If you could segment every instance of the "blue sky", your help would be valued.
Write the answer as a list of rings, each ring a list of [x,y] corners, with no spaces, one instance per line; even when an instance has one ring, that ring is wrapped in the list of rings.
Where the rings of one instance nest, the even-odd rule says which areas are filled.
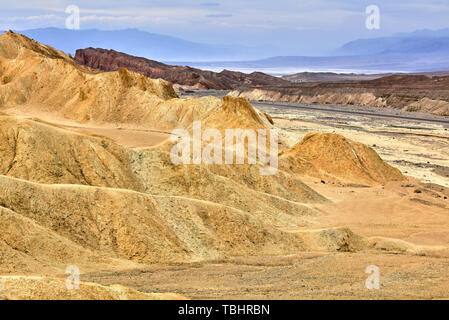
[[[350,40],[388,35],[398,32],[407,32],[419,29],[439,29],[449,27],[449,0],[443,0],[274,0],[270,1],[258,0],[228,0],[224,1],[206,0],[191,0],[187,1],[173,0],[130,0],[126,1],[106,0],[93,1],[89,0],[71,1],[59,0],[15,0],[2,3],[0,13],[0,29],[20,30],[50,26],[64,28],[66,16],[65,10],[68,5],[78,5],[81,11],[81,29],[95,28],[107,30],[129,28],[137,28],[151,32],[171,35],[198,42],[222,44],[243,44],[253,46],[280,46],[286,54],[311,55],[324,54]],[[380,9],[381,24],[379,30],[368,30],[365,26],[366,15],[365,10],[368,5],[377,5]]]

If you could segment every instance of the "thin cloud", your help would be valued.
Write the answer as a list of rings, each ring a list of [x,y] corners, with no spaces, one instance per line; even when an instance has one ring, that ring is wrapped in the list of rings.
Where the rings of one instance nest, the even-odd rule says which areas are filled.
[[[140,20],[145,20],[145,16],[105,16],[93,15],[90,15],[86,16],[81,16],[80,20],[83,21],[124,21],[131,20],[129,21]]]
[[[217,7],[221,5],[220,3],[213,2],[210,2],[206,3],[201,3],[200,6],[209,7]]]
[[[234,16],[231,14],[208,14],[210,15],[206,15],[205,17],[210,18],[228,18]]]
[[[24,21],[48,20],[52,19],[61,18],[53,14],[48,14],[44,15],[40,15],[26,16],[21,16],[7,17],[6,20],[11,22]]]

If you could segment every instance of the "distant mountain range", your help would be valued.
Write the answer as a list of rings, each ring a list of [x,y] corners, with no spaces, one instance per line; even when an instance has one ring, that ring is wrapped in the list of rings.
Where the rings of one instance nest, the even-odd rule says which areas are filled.
[[[292,74],[283,76],[282,78],[289,81],[298,83],[303,82],[318,82],[322,83],[327,82],[341,82],[366,81],[378,79],[384,77],[402,75],[398,73],[363,74],[345,73],[317,72],[302,72],[300,73]],[[445,71],[431,72],[411,73],[407,75],[423,75],[429,77],[449,77],[449,71]]]
[[[367,73],[412,72],[429,72],[443,70],[449,70],[449,28],[439,30],[422,30],[409,33],[396,34],[390,37],[356,40],[348,43],[337,49],[332,56],[320,57],[298,56],[280,56],[259,60],[235,62],[196,63],[178,62],[184,64],[189,64],[199,68],[217,69],[224,68],[232,70],[244,70],[248,71],[257,70],[272,74],[290,74],[303,71],[324,71]]]
[[[423,72],[445,70],[449,70],[449,29],[433,30],[421,30],[409,33],[401,33],[388,37],[356,40],[350,42],[335,50],[334,55],[325,57],[291,56],[281,56],[261,59],[267,51],[260,48],[248,48],[236,45],[229,45],[223,46],[198,43],[185,40],[179,38],[132,29],[110,31],[94,30],[72,30],[53,28],[45,28],[20,31],[20,32],[40,42],[48,44],[74,56],[77,49],[83,49],[89,47],[111,49],[132,55],[179,65],[187,65],[198,68],[219,71],[226,69],[247,72],[260,71],[274,75],[289,74],[305,71],[321,71],[368,73],[407,72]]]
[[[335,53],[337,55],[370,55],[389,55],[393,54],[408,55],[425,54],[440,55],[449,53],[449,29],[435,30],[437,31],[427,30],[421,30],[410,33],[402,33],[387,37],[368,39],[364,39],[352,41],[339,48]]]

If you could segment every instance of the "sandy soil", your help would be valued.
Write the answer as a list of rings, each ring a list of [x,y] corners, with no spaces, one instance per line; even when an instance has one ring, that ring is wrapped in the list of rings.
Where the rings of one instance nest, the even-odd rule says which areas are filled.
[[[307,253],[286,257],[243,257],[236,260],[215,262],[207,262],[190,265],[152,266],[145,269],[112,274],[102,273],[83,275],[83,279],[103,284],[119,283],[144,292],[160,292],[169,291],[184,295],[194,299],[449,299],[448,259],[405,255],[360,253],[314,254]],[[369,265],[377,265],[380,269],[380,290],[368,290],[365,286],[365,281],[369,275],[364,272]]]
[[[418,245],[441,246],[449,246],[449,200],[447,200],[447,188],[438,188],[438,193],[433,188],[413,180],[406,182],[389,183],[385,187],[371,188],[352,188],[336,186],[327,186],[317,182],[313,188],[335,202],[324,205],[320,208],[324,214],[318,223],[323,225],[338,226],[347,226],[356,233],[366,237],[379,236],[404,240]]]

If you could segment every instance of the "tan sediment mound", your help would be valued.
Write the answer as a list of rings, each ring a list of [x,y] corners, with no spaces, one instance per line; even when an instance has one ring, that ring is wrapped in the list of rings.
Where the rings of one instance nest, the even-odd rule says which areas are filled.
[[[115,270],[126,269],[140,266],[130,261],[115,259],[109,257],[99,252],[95,252],[80,245],[37,223],[33,220],[10,210],[0,206],[0,227],[1,231],[0,236],[0,273],[17,273],[36,274],[37,272],[41,274],[53,274],[63,272],[68,265],[75,264],[84,271],[95,270]]]
[[[157,125],[162,128],[171,128],[177,125],[190,122],[215,106],[219,104],[219,99],[210,97],[199,99],[179,100],[170,82],[159,79],[153,80],[139,74],[123,69],[113,72],[99,73],[77,64],[69,57],[57,50],[34,41],[20,34],[7,32],[0,36],[0,107],[19,107],[24,110],[31,111],[47,112],[67,118],[83,122],[89,121],[113,123],[142,125],[146,126]]]
[[[282,172],[272,176],[260,176],[258,166],[242,165],[215,165],[211,166],[197,165],[174,165],[170,159],[169,149],[153,148],[146,150],[134,150],[123,147],[106,138],[85,135],[36,121],[19,119],[8,116],[1,116],[2,126],[0,130],[0,149],[3,155],[0,161],[0,174],[40,183],[85,185],[126,189],[167,196],[174,195],[209,201],[253,213],[266,216],[268,220],[278,225],[296,225],[302,221],[303,216],[314,214],[314,210],[302,204],[324,202],[324,198],[308,187],[297,178]]]
[[[392,167],[382,160],[374,150],[362,144],[347,139],[340,135],[327,133],[326,134],[316,133],[310,133],[305,136],[303,140],[298,143],[289,150],[282,154],[282,158],[292,165],[297,167],[300,174],[301,173],[327,178],[347,183],[364,184],[382,184],[389,181],[399,181],[405,179],[398,169]]]
[[[0,174],[42,183],[59,184],[79,184],[131,189],[135,190],[139,189],[137,180],[132,174],[129,164],[130,154],[123,148],[106,138],[86,136],[40,122],[28,120],[22,120],[7,116],[0,116],[0,151],[2,156],[0,160]]]
[[[221,100],[215,97],[200,97],[202,98],[179,99],[171,99],[161,104],[156,105],[145,115],[140,123],[143,126],[148,126],[156,128],[171,129],[182,127],[187,127],[194,121],[200,121],[209,110],[213,110],[219,106]]]
[[[135,176],[139,177],[142,185],[149,194],[169,195],[174,194],[192,198],[205,200],[229,206],[255,214],[262,215],[269,221],[277,225],[291,225],[293,220],[300,216],[315,214],[314,210],[302,204],[307,203],[321,203],[327,200],[307,186],[296,177],[279,170],[275,175],[261,176],[259,171],[260,165],[248,165],[245,157],[245,164],[239,165],[191,165],[174,165],[170,159],[170,151],[176,142],[166,141],[155,147],[134,151],[131,163]],[[258,111],[245,99],[224,97],[221,104],[205,114],[201,121],[202,134],[207,129],[214,128],[224,134],[225,129],[268,129],[272,127],[266,116]],[[192,125],[185,129],[192,131]],[[249,144],[245,141],[245,151]],[[279,148],[284,147],[281,140]]]
[[[307,224],[306,218],[318,213],[307,204],[327,202],[326,198],[320,195],[309,187],[296,177],[280,171],[276,175],[268,176],[260,176],[259,169],[256,165],[212,165],[208,166],[198,165],[175,165],[171,163],[169,153],[156,150],[147,150],[135,154],[132,163],[133,172],[139,177],[146,193],[161,195],[177,195],[193,199],[204,200],[234,208],[247,212],[262,219],[268,223],[277,226],[294,226]]]
[[[176,197],[153,196],[124,190],[60,185],[40,185],[0,176],[0,211],[2,232],[0,249],[2,273],[51,274],[60,273],[68,265],[75,264],[84,271],[95,270],[115,270],[137,268],[137,263],[187,262],[229,258],[234,256],[295,254],[300,251],[352,251],[362,249],[357,243],[357,237],[346,229],[308,230],[298,232],[282,231],[273,227],[267,220],[243,211],[205,201]]]
[[[5,228],[11,225],[19,219],[27,220],[37,235],[44,227],[53,238],[51,242],[58,242],[61,249],[61,263],[70,260],[70,254],[64,256],[64,251],[75,248],[74,254],[88,258],[89,250],[111,258],[120,258],[142,263],[195,261],[242,255],[251,255],[264,253],[273,254],[274,247],[276,254],[290,253],[307,249],[299,237],[293,234],[283,232],[271,226],[269,222],[255,215],[226,206],[206,201],[172,196],[157,196],[118,189],[101,188],[66,185],[42,185],[6,177],[0,175],[0,206],[7,210],[5,214],[14,218]],[[15,252],[28,254],[40,263],[47,262],[46,256],[55,259],[56,252],[47,252],[50,248],[43,247],[35,251],[33,244],[21,239],[21,234],[25,237],[25,232],[5,233],[5,240]],[[88,251],[79,250],[80,245]],[[14,264],[16,260],[4,262]],[[63,242],[60,237],[68,240]],[[20,247],[17,243],[24,243]]]
[[[118,285],[105,286],[88,282],[79,282],[79,288],[67,289],[66,280],[56,278],[25,276],[0,276],[0,299],[5,300],[187,300],[186,297],[173,293],[143,293],[124,286]]]
[[[292,232],[276,229],[265,216],[252,214],[226,206],[202,200],[195,200],[177,196],[157,196],[117,189],[87,187],[64,185],[41,185],[11,178],[0,176],[0,209],[2,225],[1,246],[2,272],[13,273],[52,274],[70,264],[75,264],[84,270],[101,269],[105,270],[137,267],[133,263],[156,263],[197,261],[228,258],[234,256],[267,254],[272,255],[293,254],[300,251],[340,251],[357,250],[361,248],[352,244],[356,237],[347,230],[332,230]]]
[[[9,59],[16,59],[23,55],[32,51],[43,56],[49,57],[51,59],[63,59],[67,62],[75,65],[74,61],[67,56],[63,52],[51,47],[40,43],[36,41],[17,33],[9,32],[5,32],[1,37],[0,56]],[[85,70],[89,70],[89,68],[84,68]]]
[[[81,122],[108,123],[116,125],[130,125],[137,127],[168,129],[179,127],[188,127],[194,120],[201,120],[208,114],[211,125],[232,125],[245,128],[270,124],[267,117],[257,111],[244,99],[205,97],[201,98],[179,99],[170,83],[160,79],[151,79],[123,68],[117,71],[100,73],[77,64],[62,52],[18,34],[7,32],[0,36],[0,76],[2,80],[0,87],[0,107],[9,108],[14,107],[31,114],[45,113]]]
[[[203,108],[197,113],[195,117],[189,117],[189,121],[180,121],[176,127],[189,129],[191,131],[193,121],[201,121],[202,130],[210,128],[220,130],[223,134],[225,129],[251,129],[255,130],[260,129],[268,129],[272,127],[271,118],[267,115],[254,108],[246,98],[237,98],[229,96],[225,96],[220,100],[213,97],[204,97],[200,99],[209,99],[208,108]],[[184,109],[188,111],[190,102],[195,103],[197,99],[184,99],[178,101],[186,106]],[[197,110],[200,106],[196,106]],[[163,111],[160,113],[167,113]]]
[[[270,125],[267,118],[260,113],[257,112],[247,99],[230,97],[229,95],[222,98],[222,104],[220,108],[216,108],[209,114],[205,116],[205,123],[215,127],[222,126],[225,128],[238,128],[247,129],[245,128],[257,129],[268,128]]]

